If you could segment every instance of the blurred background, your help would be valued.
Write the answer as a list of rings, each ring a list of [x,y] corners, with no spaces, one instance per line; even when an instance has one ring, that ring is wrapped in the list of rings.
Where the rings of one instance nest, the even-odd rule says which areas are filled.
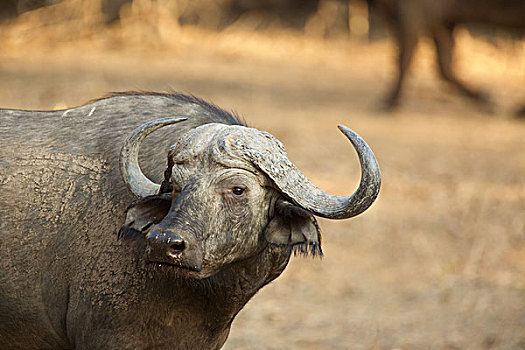
[[[34,109],[60,109],[77,106],[116,90],[182,91],[202,97],[243,115],[251,126],[271,132],[284,143],[291,159],[321,188],[341,195],[352,192],[360,179],[357,156],[335,126],[342,123],[358,132],[372,147],[382,168],[383,184],[378,201],[364,214],[349,221],[322,220],[324,259],[294,258],[281,277],[259,292],[235,320],[225,349],[525,349],[525,121],[511,117],[512,111],[525,102],[525,42],[522,36],[491,29],[475,30],[462,27],[455,31],[456,46],[455,69],[463,80],[490,93],[495,104],[492,114],[449,89],[437,78],[434,49],[429,39],[421,38],[400,108],[388,113],[381,110],[381,102],[396,77],[396,46],[383,22],[370,16],[366,2],[341,0],[4,0],[0,4],[0,107]]]

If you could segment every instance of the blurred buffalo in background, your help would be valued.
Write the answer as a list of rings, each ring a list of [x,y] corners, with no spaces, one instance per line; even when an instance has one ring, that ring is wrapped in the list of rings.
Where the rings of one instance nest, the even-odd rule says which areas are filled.
[[[385,101],[387,109],[398,106],[406,74],[413,59],[413,55],[420,36],[428,35],[433,39],[436,49],[439,72],[442,79],[449,83],[465,95],[478,103],[490,106],[490,100],[487,94],[469,86],[455,75],[452,64],[454,47],[454,31],[457,25],[468,24],[466,25],[477,24],[497,26],[522,31],[525,27],[525,0],[520,0],[422,0],[367,0],[370,12],[382,16],[388,23],[395,36],[399,51],[398,56],[398,76]],[[525,116],[525,106],[517,114]]]
[[[54,3],[56,1],[50,0],[4,0],[0,2],[0,20],[2,20],[15,17],[20,14],[28,11]]]
[[[181,25],[197,25],[204,28],[215,30],[222,30],[239,20],[256,22],[254,29],[266,29],[273,25],[285,28],[303,30],[309,21],[322,22],[322,36],[333,36],[342,33],[348,34],[349,10],[349,2],[345,0],[221,0],[214,1],[204,0],[178,0],[171,2],[173,14]],[[69,0],[5,0],[0,3],[0,20],[13,18],[25,12],[48,6],[55,5],[61,2],[73,2]],[[123,7],[132,5],[136,1],[130,0],[96,0],[99,4],[103,20],[107,24],[119,21]]]
[[[2,0],[0,3],[0,21],[3,20],[14,18],[26,12],[38,9],[38,8],[55,5],[63,1],[64,0]],[[119,13],[120,9],[123,5],[132,1],[133,0],[101,0],[100,5],[101,5],[101,9],[107,23],[109,23],[119,18]]]
[[[320,1],[316,0],[287,0],[283,1],[273,0],[221,0],[211,5],[209,1],[203,0],[195,1],[183,1],[183,10],[178,21],[182,24],[198,24],[213,29],[222,29],[232,24],[243,16],[253,14],[265,17],[260,26],[268,26],[273,20],[277,20],[286,27],[299,28],[303,28],[308,18],[314,14]],[[213,7],[217,7],[216,11],[209,11]],[[215,19],[211,19],[212,15]]]

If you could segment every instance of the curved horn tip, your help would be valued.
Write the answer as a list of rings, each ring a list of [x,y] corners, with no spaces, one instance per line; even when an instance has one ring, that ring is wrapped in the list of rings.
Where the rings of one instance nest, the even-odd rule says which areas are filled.
[[[138,163],[138,156],[140,146],[145,137],[160,128],[180,122],[188,119],[187,117],[175,116],[171,116],[151,121],[143,124],[134,130],[126,139],[121,149],[119,160],[119,166],[122,178],[130,191],[138,197],[143,197],[154,194],[159,190],[161,184],[157,184],[148,179],[142,172]]]
[[[343,125],[339,124],[337,127],[342,133],[351,139],[355,138],[362,139],[356,132],[349,128]]]
[[[183,121],[187,120],[189,118],[182,116],[170,116],[168,117],[160,118],[156,120],[154,120],[145,124],[143,124],[143,126],[147,124],[160,124],[169,125]]]
[[[381,185],[381,172],[376,158],[370,147],[361,136],[349,128],[343,125],[338,125],[339,130],[345,135],[354,146],[358,154],[362,168],[361,173],[362,175],[360,184],[360,188],[363,192],[363,196],[366,192],[368,198],[366,204],[362,205],[362,209],[356,211],[352,216],[355,216],[364,211],[376,200],[379,194]]]
[[[188,119],[188,117],[182,116],[168,116],[170,117],[162,118],[163,119],[173,119],[174,122],[183,121]]]

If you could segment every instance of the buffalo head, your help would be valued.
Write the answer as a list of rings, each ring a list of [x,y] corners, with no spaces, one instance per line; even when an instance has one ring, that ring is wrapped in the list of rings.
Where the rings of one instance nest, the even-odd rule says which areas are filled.
[[[350,141],[358,153],[362,170],[361,182],[357,190],[350,196],[339,196],[326,193],[311,183],[288,158],[281,142],[268,133],[240,125],[206,124],[191,130],[180,137],[168,152],[168,164],[162,184],[155,184],[143,174],[138,164],[138,151],[144,138],[158,128],[185,120],[185,118],[170,117],[147,123],[135,130],[123,146],[120,159],[120,167],[123,178],[128,187],[139,199],[128,208],[125,228],[135,230],[147,239],[146,255],[150,262],[169,264],[183,268],[189,277],[202,278],[212,275],[228,264],[255,256],[271,244],[296,249],[303,253],[322,254],[320,232],[314,215],[334,219],[350,218],[365,211],[376,199],[380,186],[380,174],[377,162],[370,148],[357,134],[342,125],[338,127]]]

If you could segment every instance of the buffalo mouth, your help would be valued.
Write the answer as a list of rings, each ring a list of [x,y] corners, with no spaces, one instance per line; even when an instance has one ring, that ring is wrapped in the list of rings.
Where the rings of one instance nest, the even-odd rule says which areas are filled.
[[[162,261],[158,261],[150,260],[148,258],[147,263],[150,265],[154,265],[160,267],[164,267],[180,269],[189,271],[192,272],[199,273],[203,270],[195,267],[187,266],[181,264],[176,262],[175,263]]]
[[[202,263],[193,263],[181,255],[173,257],[169,255],[159,256],[152,254],[151,247],[147,246],[145,251],[144,258],[146,265],[158,271],[163,271],[171,274],[172,273],[184,279],[202,279],[207,278],[215,274],[217,271],[206,266],[202,266]]]
[[[180,253],[173,253],[169,252],[163,256],[159,256],[153,253],[151,248],[149,245],[146,249],[145,259],[147,263],[152,264],[156,264],[160,266],[171,266],[195,272],[202,272],[202,266],[199,264],[192,264],[186,261],[185,260]]]
[[[167,266],[195,272],[200,272],[203,270],[193,266],[188,266],[183,264],[179,262],[174,262],[154,260],[147,258],[146,257],[146,262],[151,265],[156,265],[160,267]]]
[[[204,267],[198,268],[185,264],[181,262],[173,261],[164,261],[166,260],[159,261],[148,258],[146,253],[145,261],[147,265],[154,270],[160,271],[168,273],[173,273],[177,276],[184,279],[197,279],[195,280],[205,279],[214,275],[219,271]]]

